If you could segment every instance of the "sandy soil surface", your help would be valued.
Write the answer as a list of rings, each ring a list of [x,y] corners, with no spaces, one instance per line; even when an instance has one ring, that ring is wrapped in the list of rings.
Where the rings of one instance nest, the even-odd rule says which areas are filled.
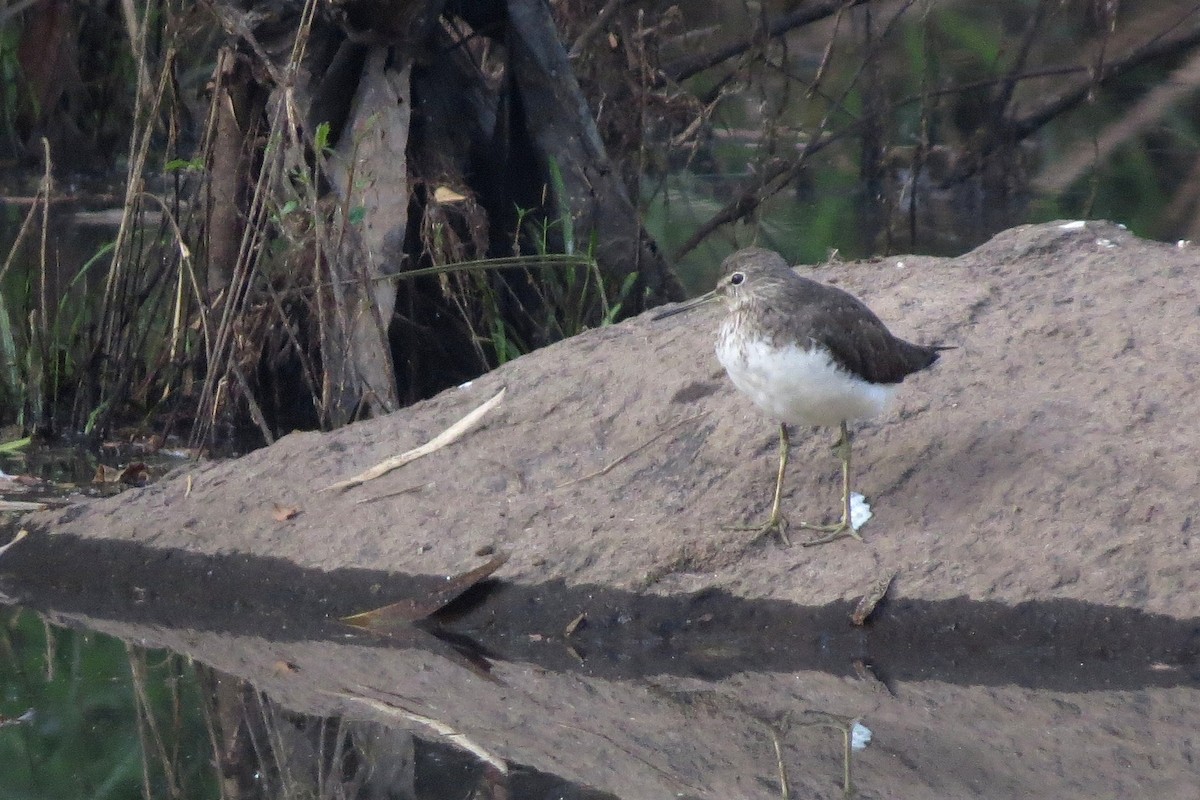
[[[813,275],[859,294],[896,333],[916,341],[955,345],[933,369],[907,380],[887,416],[856,426],[854,484],[875,508],[861,543],[847,540],[811,549],[758,540],[723,526],[766,515],[775,467],[776,426],[732,387],[713,356],[716,306],[654,322],[649,316],[591,332],[523,357],[467,386],[388,416],[328,434],[295,434],[235,462],[190,466],[152,487],[28,520],[51,531],[124,539],[209,553],[244,551],[277,556],[315,567],[359,566],[421,574],[450,574],[473,566],[482,547],[512,554],[501,578],[530,584],[555,579],[666,593],[721,587],[745,597],[773,597],[811,605],[855,596],[878,575],[896,571],[896,596],[993,600],[1072,598],[1184,616],[1200,616],[1200,548],[1191,547],[1200,515],[1200,430],[1195,386],[1200,378],[1200,250],[1143,241],[1108,223],[1016,227],[958,259],[902,257],[819,268]],[[838,462],[830,450],[833,431],[795,433],[784,511],[797,518],[832,517],[838,504]],[[369,483],[344,491],[323,488],[434,437],[506,386],[503,401],[459,442]],[[276,521],[275,504],[300,510],[291,520]]]

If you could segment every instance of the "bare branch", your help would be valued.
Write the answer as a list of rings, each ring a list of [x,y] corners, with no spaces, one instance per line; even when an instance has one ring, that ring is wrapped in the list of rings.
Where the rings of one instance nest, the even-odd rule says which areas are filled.
[[[1121,119],[1110,125],[1101,133],[1095,147],[1074,153],[1063,161],[1051,164],[1033,183],[1039,190],[1051,193],[1061,192],[1070,185],[1093,164],[1103,161],[1118,147],[1161,119],[1183,97],[1195,93],[1200,86],[1200,53],[1196,53],[1167,80],[1157,86],[1138,101]]]
[[[1012,134],[1014,139],[1019,140],[1031,135],[1059,115],[1083,102],[1093,89],[1134,68],[1150,61],[1181,52],[1200,43],[1200,19],[1193,19],[1193,26],[1173,36],[1167,35],[1172,31],[1179,29],[1183,21],[1149,40],[1143,47],[1133,50],[1123,57],[1107,62],[1098,76],[1086,75],[1073,86],[1033,111],[1013,120]],[[1198,18],[1197,10],[1193,10],[1184,17]]]
[[[1025,68],[1034,44],[1049,9],[1050,0],[1039,0],[1037,8],[1027,24],[1018,53],[1006,74],[995,99],[994,107],[999,118],[1003,119],[1011,101],[1022,72]]]
[[[568,54],[569,60],[575,60],[589,47],[592,41],[605,27],[614,15],[623,7],[630,4],[633,0],[608,0],[597,14],[595,19],[581,32],[572,45]]]
[[[767,23],[764,30],[760,29],[746,37],[729,43],[713,51],[682,59],[664,67],[657,82],[656,87],[668,81],[679,82],[749,50],[764,40],[779,37],[794,29],[840,12],[843,8],[857,6],[871,0],[820,0],[800,10],[782,15]]]

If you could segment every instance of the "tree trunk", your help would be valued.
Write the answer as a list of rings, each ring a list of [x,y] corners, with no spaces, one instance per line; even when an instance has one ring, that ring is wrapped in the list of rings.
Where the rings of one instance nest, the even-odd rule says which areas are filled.
[[[631,272],[638,275],[628,312],[633,314],[663,302],[682,299],[683,291],[658,249],[642,227],[635,208],[608,157],[588,105],[583,96],[544,0],[508,0],[507,40],[514,83],[520,95],[524,123],[532,138],[536,160],[548,186],[552,164],[556,166],[562,178],[566,204],[570,211],[577,241],[586,241],[596,233],[596,256],[603,274],[619,287]]]
[[[213,85],[217,100],[213,104],[214,121],[209,170],[206,237],[207,271],[207,293],[210,304],[220,304],[230,286],[234,267],[238,260],[244,229],[248,192],[252,177],[250,165],[252,138],[262,111],[261,102],[253,101],[258,93],[247,58],[226,47],[219,51],[213,75]]]
[[[348,121],[329,162],[328,175],[339,206],[335,228],[340,233],[331,265],[336,301],[329,309],[330,319],[322,321],[334,336],[326,342],[326,387],[335,401],[331,406],[339,410],[333,422],[342,425],[362,402],[374,416],[399,408],[387,332],[395,306],[397,279],[402,264],[409,201],[406,148],[409,133],[411,63],[389,64],[393,54],[387,46],[372,46],[367,54]]]
[[[319,6],[312,21],[301,17],[302,4],[279,2],[247,6],[221,1],[214,7],[259,77],[271,87],[276,127],[262,137],[264,161],[272,140],[292,149],[279,178],[284,189],[304,163],[319,165],[311,188],[316,276],[313,286],[319,332],[322,406],[327,424],[341,424],[361,413],[383,414],[397,407],[401,396],[424,395],[478,372],[491,359],[479,342],[495,344],[496,329],[481,329],[471,320],[474,283],[423,282],[406,291],[402,338],[394,318],[404,268],[510,255],[516,245],[534,251],[515,223],[534,214],[552,232],[550,250],[568,250],[562,229],[573,230],[577,254],[592,249],[607,299],[624,287],[619,317],[683,295],[682,289],[639,221],[636,209],[609,160],[544,0],[499,0],[452,5],[440,0],[403,4],[351,2]],[[486,303],[524,316],[524,324],[543,317],[528,312],[552,293],[529,289],[538,276],[521,274],[515,281],[496,277]],[[552,340],[556,333],[522,331],[530,344]],[[599,324],[601,303],[581,317],[583,325]],[[405,359],[404,384],[398,385],[393,353]]]

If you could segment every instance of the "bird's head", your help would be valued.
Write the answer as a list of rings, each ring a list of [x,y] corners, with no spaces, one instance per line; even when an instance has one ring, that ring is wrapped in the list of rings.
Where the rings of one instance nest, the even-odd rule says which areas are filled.
[[[754,293],[787,279],[790,268],[782,256],[774,251],[756,247],[750,247],[731,253],[722,263],[722,276],[713,290],[690,301],[657,314],[654,318],[660,319],[686,311],[714,300],[720,300],[731,310],[742,307]]]
[[[756,247],[750,247],[735,252],[727,257],[722,263],[722,275],[713,291],[714,295],[722,300],[731,310],[745,303],[748,297],[775,283],[785,280],[790,268],[781,255],[774,251]]]

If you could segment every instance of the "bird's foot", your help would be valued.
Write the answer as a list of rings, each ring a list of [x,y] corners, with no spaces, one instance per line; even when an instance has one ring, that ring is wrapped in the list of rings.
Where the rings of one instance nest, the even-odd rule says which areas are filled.
[[[724,530],[737,531],[752,531],[757,534],[752,541],[756,542],[762,538],[776,535],[783,546],[790,547],[791,542],[787,534],[788,521],[780,514],[776,513],[771,515],[766,521],[760,524],[748,525],[738,525],[726,526]]]
[[[811,530],[825,534],[816,538],[803,541],[802,546],[808,547],[832,542],[842,538],[853,538],[859,541],[863,541],[862,537],[854,528],[848,519],[844,518],[840,522],[829,525],[817,525],[803,522],[799,523],[799,527],[806,530]]]

